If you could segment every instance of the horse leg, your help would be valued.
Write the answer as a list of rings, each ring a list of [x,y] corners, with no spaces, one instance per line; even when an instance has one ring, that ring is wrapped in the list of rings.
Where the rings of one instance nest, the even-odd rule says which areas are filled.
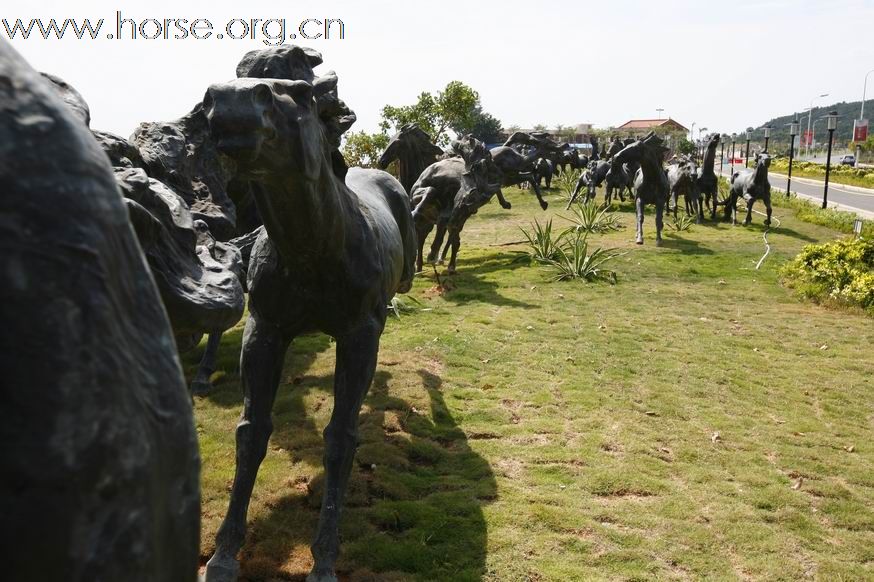
[[[605,195],[604,200],[605,206],[609,206],[611,204],[612,198],[612,186],[608,184],[605,187]]]
[[[656,236],[656,246],[662,246],[662,237],[661,235],[663,227],[663,213],[665,204],[664,200],[660,198],[660,199],[656,201],[656,216],[655,220],[657,233]]]
[[[499,203],[501,207],[508,210],[511,209],[511,203],[505,199],[501,190],[499,189],[496,193],[497,198]]]
[[[311,573],[307,577],[307,582],[337,582],[334,566],[339,553],[338,525],[344,497],[358,442],[358,421],[361,405],[372,381],[376,366],[380,336],[383,330],[386,316],[384,312],[369,316],[362,326],[350,333],[337,338],[335,375],[334,380],[334,406],[331,419],[324,431],[325,451],[323,460],[325,473],[323,497],[316,536],[311,547],[314,563]]]
[[[543,198],[538,184],[534,183],[533,187],[536,196],[543,211],[548,208],[548,204]]]
[[[765,226],[770,226],[771,224],[772,208],[770,198],[770,196],[764,198],[764,202],[766,206],[766,212],[767,216],[765,222],[764,221]]]
[[[747,226],[751,224],[752,209],[755,201],[755,199],[750,196],[747,200],[747,210],[746,217],[744,221],[744,226]]]
[[[190,389],[191,393],[195,395],[205,395],[211,390],[212,386],[209,379],[215,370],[215,365],[217,353],[223,332],[213,332],[209,334],[207,344],[196,374],[191,384]]]
[[[437,263],[440,250],[441,245],[442,246],[446,231],[446,222],[442,219],[438,219],[436,230],[432,244],[426,262],[430,264],[434,264]]]
[[[678,190],[677,192],[676,190],[672,192],[673,208],[674,218],[677,219],[678,215],[678,195],[679,197]]]
[[[637,197],[635,201],[636,205],[637,225],[636,244],[643,245],[643,232],[644,210],[644,206],[642,198]]]
[[[233,582],[237,580],[239,565],[236,559],[245,537],[247,511],[258,469],[265,455],[269,437],[272,431],[271,411],[280,379],[285,354],[289,344],[278,328],[261,322],[253,315],[246,321],[241,358],[241,379],[244,396],[243,411],[236,430],[236,470],[227,514],[217,533],[215,553],[207,564],[206,582]]]
[[[571,205],[575,202],[584,184],[584,177],[581,175],[567,204],[566,210],[570,209]]]
[[[452,253],[448,265],[447,272],[453,275],[456,271],[456,266],[457,256],[460,246],[460,230],[453,230],[449,235],[449,241],[447,246],[451,245]]]
[[[693,211],[697,215],[696,224],[702,224],[704,220],[704,214],[703,210],[704,202],[700,194],[695,197],[693,204]]]
[[[416,236],[418,237],[419,251],[416,255],[416,273],[422,273],[422,260],[425,255],[425,242],[434,227],[433,223],[425,226],[416,225]]]

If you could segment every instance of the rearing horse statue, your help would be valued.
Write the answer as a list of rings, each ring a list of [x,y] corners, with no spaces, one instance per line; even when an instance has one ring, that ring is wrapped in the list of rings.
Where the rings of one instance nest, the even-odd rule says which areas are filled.
[[[709,207],[712,221],[716,219],[718,202],[718,179],[714,170],[716,153],[716,149],[720,142],[720,135],[717,133],[712,136],[709,141],[705,152],[702,166],[698,170],[698,178],[697,182],[700,191],[705,198],[705,203]]]
[[[311,548],[315,563],[307,581],[316,582],[336,581],[334,567],[339,551],[338,528],[340,513],[357,445],[358,416],[375,371],[380,339],[387,316],[387,306],[395,293],[409,291],[414,274],[415,240],[408,197],[399,181],[381,170],[350,169],[343,180],[342,159],[337,158],[331,138],[331,101],[321,97],[335,91],[337,76],[327,75],[311,81],[268,78],[242,78],[210,86],[203,102],[211,132],[219,150],[236,161],[241,172],[250,180],[265,229],[254,244],[248,269],[249,315],[243,339],[240,371],[245,402],[236,433],[237,452],[236,469],[228,512],[218,532],[215,553],[208,563],[206,577],[209,582],[235,581],[240,568],[236,556],[244,540],[249,499],[272,431],[271,412],[288,346],[297,335],[319,330],[337,339],[333,413],[325,431],[325,486],[317,532]]]
[[[643,244],[644,205],[653,203],[656,207],[656,245],[660,247],[662,243],[663,215],[665,206],[668,200],[669,190],[668,181],[662,166],[664,157],[668,149],[661,138],[651,132],[643,138],[625,147],[611,159],[612,166],[617,167],[625,163],[640,162],[640,167],[636,173],[634,180],[634,190],[637,220],[636,244]]]

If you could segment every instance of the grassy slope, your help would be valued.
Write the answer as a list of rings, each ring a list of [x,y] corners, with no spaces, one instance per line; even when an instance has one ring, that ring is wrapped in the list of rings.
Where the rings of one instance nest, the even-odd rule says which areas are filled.
[[[631,207],[621,214],[626,230],[592,240],[632,251],[616,263],[620,284],[549,283],[544,269],[514,260],[522,246],[494,246],[523,238],[517,229],[535,216],[561,214],[558,198],[547,213],[540,212],[530,194],[510,189],[511,212],[490,204],[468,223],[457,274],[448,293],[436,294],[433,271],[418,279],[411,295],[422,302],[415,313],[391,321],[383,337],[377,377],[361,415],[361,442],[342,526],[341,570],[353,580],[461,580],[730,579],[874,579],[874,408],[871,351],[874,335],[870,318],[799,303],[777,283],[776,269],[807,242],[832,238],[835,231],[798,221],[784,207],[775,210],[783,225],[769,236],[774,252],[758,273],[753,266],[763,252],[761,215],[750,228],[707,225],[667,236],[664,248],[653,246],[653,216],[647,215],[645,247],[634,246]],[[328,337],[302,337],[289,352],[274,415],[276,428],[251,503],[243,569],[247,579],[302,579],[310,564],[309,548],[320,503],[322,431],[329,415],[333,349]],[[234,462],[233,430],[240,408],[237,364],[241,334],[237,327],[222,346],[217,390],[195,404],[203,458],[203,555],[211,555],[215,532],[225,511]],[[199,353],[185,359],[190,374]]]

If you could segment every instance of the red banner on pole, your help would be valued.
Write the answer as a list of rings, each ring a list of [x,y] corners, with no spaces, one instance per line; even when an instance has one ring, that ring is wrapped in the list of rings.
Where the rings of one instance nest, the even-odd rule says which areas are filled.
[[[802,134],[800,140],[800,145],[803,147],[811,146],[813,142],[813,132],[809,130],[805,130]]]
[[[860,119],[854,121],[854,134],[853,141],[858,142],[862,142],[867,140],[868,134],[868,119]]]

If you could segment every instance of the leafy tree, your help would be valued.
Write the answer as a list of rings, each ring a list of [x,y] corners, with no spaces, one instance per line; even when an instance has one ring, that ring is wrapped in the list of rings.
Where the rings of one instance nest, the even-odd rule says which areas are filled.
[[[428,92],[421,93],[414,105],[398,106],[386,105],[383,109],[381,127],[384,133],[397,130],[404,124],[415,123],[432,137],[438,145],[447,145],[450,139],[447,130],[457,127],[472,128],[476,122],[477,109],[479,105],[479,96],[477,92],[460,81],[452,81],[435,96]]]
[[[384,133],[379,133],[369,134],[363,131],[349,133],[345,137],[345,141],[342,152],[348,165],[352,167],[356,167],[375,168],[380,155],[387,146],[389,142],[389,136]]]
[[[501,141],[502,125],[498,119],[483,110],[479,103],[474,108],[469,124],[452,124],[451,129],[458,135],[470,134],[481,141],[487,144],[491,144]]]
[[[535,131],[546,131],[548,127],[544,124],[535,124],[532,129]]]
[[[681,137],[677,142],[676,152],[683,154],[693,154],[698,150],[695,144],[684,137]]]

